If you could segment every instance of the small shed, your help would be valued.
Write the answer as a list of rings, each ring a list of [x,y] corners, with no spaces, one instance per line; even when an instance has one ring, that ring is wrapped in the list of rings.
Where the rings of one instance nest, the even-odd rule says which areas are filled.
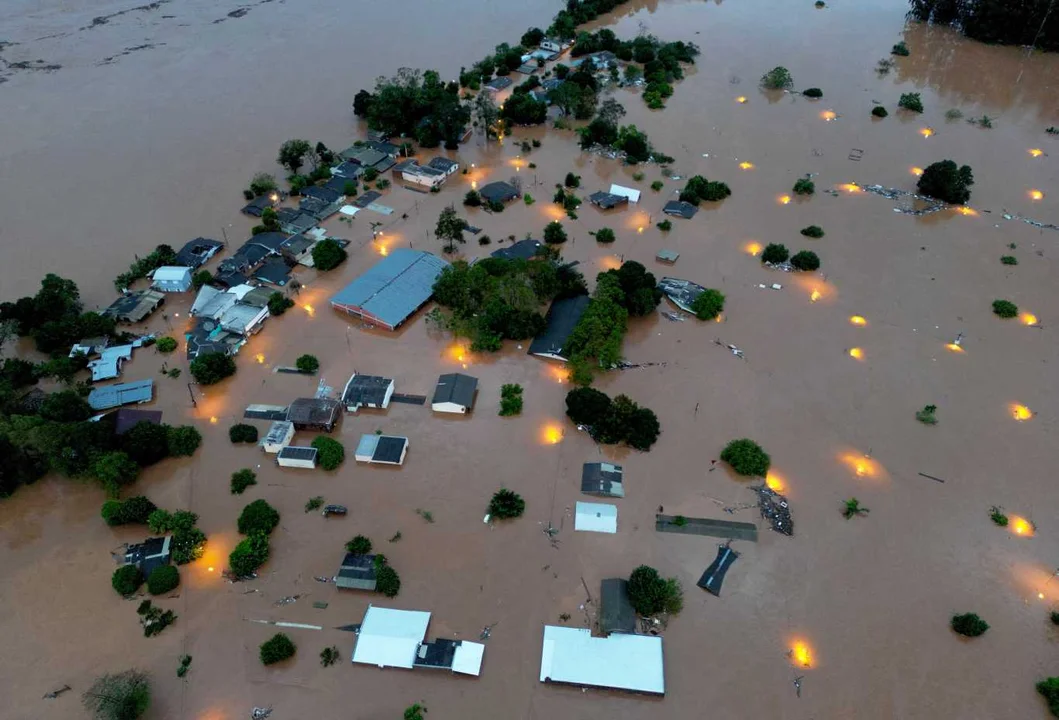
[[[260,443],[263,450],[267,453],[276,454],[289,445],[295,433],[295,429],[292,422],[282,420],[272,422],[267,433]]]
[[[336,424],[340,415],[341,405],[338,401],[326,398],[299,398],[292,402],[288,408],[287,415],[287,420],[293,423],[296,429],[322,430],[330,433]]]
[[[679,259],[680,253],[667,249],[661,249],[656,255],[656,260],[663,263],[670,264],[674,264]]]
[[[310,447],[301,447],[288,445],[282,448],[277,455],[277,464],[283,467],[290,467],[310,469],[315,469],[317,457],[318,452],[316,448]]]
[[[698,210],[696,206],[684,201],[668,201],[663,208],[663,212],[667,215],[679,217],[686,219],[692,218]]]
[[[610,497],[624,497],[623,478],[623,470],[622,466],[606,462],[585,463],[583,467],[581,489],[582,493]]]
[[[431,406],[433,411],[438,412],[465,414],[473,409],[477,391],[478,381],[475,377],[460,373],[450,373],[439,376]]]
[[[628,584],[625,579],[617,578],[601,580],[600,607],[599,623],[601,631],[607,635],[614,632],[621,633],[635,633],[637,628],[637,615],[628,597]]]
[[[387,409],[395,388],[393,379],[383,377],[354,373],[345,386],[342,396],[342,403],[348,412],[356,412],[362,407],[378,409]]]
[[[616,505],[597,503],[577,502],[575,508],[575,531],[598,532],[612,534],[617,532],[617,517],[618,513]]]
[[[360,462],[380,464],[403,465],[408,447],[408,437],[366,434],[361,437],[355,452],[355,459]]]
[[[641,195],[641,191],[616,184],[612,184],[609,191],[611,194],[626,197],[630,203],[638,203]]]
[[[375,561],[376,555],[358,555],[351,553],[347,553],[342,562],[338,574],[334,577],[334,582],[337,588],[354,590],[375,591],[377,584],[377,569]]]

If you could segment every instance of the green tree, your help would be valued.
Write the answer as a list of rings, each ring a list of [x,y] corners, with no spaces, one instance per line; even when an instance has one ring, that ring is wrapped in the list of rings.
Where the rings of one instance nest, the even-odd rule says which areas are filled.
[[[117,495],[121,487],[133,483],[138,475],[141,468],[126,453],[119,451],[107,453],[101,456],[93,463],[92,470],[94,477],[102,484],[109,494]]]
[[[765,477],[769,469],[771,462],[769,455],[754,441],[746,438],[732,441],[725,447],[720,456],[721,461],[728,463],[737,474],[747,476]]]
[[[983,620],[975,613],[968,613],[955,615],[951,619],[951,626],[954,631],[959,634],[968,637],[976,637],[982,635],[990,628],[989,624]]]
[[[290,308],[294,306],[294,301],[277,291],[270,294],[267,303],[270,316],[281,316]]]
[[[180,581],[178,568],[171,565],[164,565],[153,569],[147,579],[147,583],[148,591],[153,595],[159,595],[167,593],[178,587]]]
[[[580,176],[576,175],[572,172],[568,172],[564,180],[564,186],[568,188],[579,188],[581,179]]]
[[[193,455],[200,445],[202,441],[202,437],[198,430],[192,426],[167,427],[167,438],[169,455],[176,457],[187,456]]]
[[[361,556],[370,554],[372,549],[372,544],[370,539],[363,535],[357,535],[346,543],[345,547],[347,552],[357,556]]]
[[[106,674],[98,678],[82,697],[83,704],[94,720],[136,720],[142,716],[150,704],[150,686],[147,674],[134,670],[129,670],[116,674]]]
[[[403,716],[403,720],[425,720],[424,716],[427,712],[427,708],[419,703],[415,703],[404,710]]]
[[[250,191],[255,196],[261,196],[277,190],[278,186],[274,176],[267,173],[259,173],[254,175],[250,183]]]
[[[795,269],[803,271],[816,271],[820,266],[820,261],[818,256],[813,251],[802,250],[791,257],[790,262]]]
[[[523,406],[523,390],[520,384],[503,384],[501,388],[501,400],[499,414],[501,416],[511,416],[520,414]]]
[[[920,93],[906,93],[901,95],[898,104],[899,107],[918,113],[922,113],[924,109],[921,98]]]
[[[160,353],[170,353],[177,349],[178,345],[177,341],[173,337],[164,336],[166,337],[159,338],[156,343],[156,347]]]
[[[789,257],[789,250],[783,244],[770,243],[765,248],[761,256],[762,263],[776,264],[780,264],[787,261]]]
[[[77,390],[63,390],[58,392],[50,393],[41,403],[39,415],[46,420],[62,423],[72,423],[86,420],[94,414],[93,409]]]
[[[794,184],[793,191],[796,195],[813,195],[815,191],[815,186],[814,182],[806,177],[798,179]]]
[[[334,470],[344,461],[344,447],[340,442],[331,438],[323,436],[319,436],[312,441],[311,446],[317,449],[318,453],[317,458],[320,465],[323,469],[329,471]]]
[[[477,207],[481,205],[482,201],[480,195],[477,191],[472,189],[467,192],[462,203],[466,206],[471,207]]]
[[[616,239],[614,231],[609,228],[602,228],[596,231],[595,236],[597,242],[605,244],[613,243]]]
[[[853,517],[864,515],[870,512],[870,509],[863,507],[858,499],[854,497],[844,501],[842,515],[847,520]]]
[[[884,106],[877,105],[872,108],[871,113],[872,116],[880,119],[884,118],[888,116],[888,112]]]
[[[282,633],[278,633],[261,645],[259,655],[263,665],[271,665],[282,661],[294,656],[296,652],[296,647],[292,640],[286,635]]]
[[[970,199],[970,186],[974,184],[973,170],[967,165],[958,167],[954,161],[945,159],[931,164],[925,168],[917,183],[918,190],[921,194],[954,204],[964,204]]]
[[[256,474],[250,468],[243,468],[233,473],[230,480],[230,489],[232,494],[241,494],[249,487],[257,484],[256,479]]]
[[[120,449],[126,453],[132,460],[142,467],[146,467],[156,463],[169,456],[168,431],[168,426],[142,421],[135,425],[120,438]]]
[[[674,614],[682,608],[682,591],[679,584],[675,579],[667,580],[661,577],[657,570],[649,566],[641,565],[632,572],[628,580],[627,591],[629,600],[637,614],[643,616],[650,616],[665,612]]]
[[[229,556],[229,566],[233,575],[240,578],[252,576],[260,566],[264,564],[268,559],[270,552],[268,536],[261,533],[253,533],[238,543]]]
[[[697,206],[700,201],[714,202],[722,200],[730,196],[731,191],[727,184],[717,181],[710,181],[702,176],[696,175],[689,179],[685,187],[678,196],[680,200]]]
[[[1006,319],[1013,318],[1018,315],[1018,306],[1011,302],[1006,300],[995,300],[992,305],[993,312],[999,317]]]
[[[785,67],[778,66],[763,75],[760,82],[764,88],[772,90],[785,90],[793,87],[793,79],[790,73]]]
[[[548,106],[544,103],[538,101],[529,94],[513,94],[505,103],[500,113],[503,118],[513,125],[527,126],[541,124],[546,120]]]
[[[232,443],[256,443],[258,439],[258,431],[256,427],[245,423],[238,423],[230,427],[229,432],[229,438]]]
[[[196,291],[202,288],[202,287],[211,283],[214,278],[213,274],[208,270],[199,270],[193,275],[192,282],[193,287]]]
[[[311,156],[311,145],[307,140],[293,139],[285,142],[281,146],[277,158],[277,162],[288,169],[291,173],[296,175],[304,163],[304,159],[307,154]]]
[[[539,46],[542,41],[545,37],[544,31],[536,27],[532,27],[525,32],[521,37],[520,41],[520,45],[527,48]]]
[[[601,422],[609,415],[611,407],[611,400],[606,394],[593,388],[574,388],[566,395],[566,415],[576,424],[581,425],[592,426]]]
[[[502,488],[493,495],[488,506],[488,513],[493,516],[502,519],[516,518],[521,516],[524,512],[525,508],[525,502],[522,497],[512,491]]]
[[[1059,677],[1049,677],[1036,683],[1036,690],[1044,698],[1048,705],[1050,711],[1053,716],[1059,717]]]
[[[543,233],[543,237],[546,243],[552,245],[565,243],[568,238],[564,228],[560,222],[556,221],[552,221],[545,226]]]
[[[401,583],[398,573],[384,561],[380,565],[379,560],[382,556],[376,556],[376,591],[384,595],[389,598],[395,597],[399,592]]]
[[[230,356],[222,352],[210,352],[198,356],[190,363],[190,371],[196,382],[202,385],[210,385],[215,384],[234,374],[236,370],[235,362]]]
[[[314,244],[311,251],[314,265],[319,271],[327,271],[333,269],[345,261],[348,255],[346,250],[335,240],[330,238],[326,238]]]
[[[319,361],[314,355],[305,354],[298,357],[296,361],[296,367],[300,372],[308,374],[315,374],[319,369]]]
[[[436,225],[435,232],[436,236],[445,242],[444,251],[451,254],[455,252],[456,245],[465,243],[463,233],[467,226],[467,221],[458,216],[454,207],[450,205],[442,210]]]
[[[263,499],[258,499],[245,506],[238,519],[237,523],[238,531],[243,535],[261,534],[266,536],[270,534],[279,522],[280,518],[279,512]]]
[[[801,235],[815,239],[822,238],[825,234],[821,227],[813,225],[803,228],[800,232]]]
[[[813,87],[805,90],[802,93],[803,96],[815,99],[821,98],[823,94],[821,89]]]
[[[133,565],[123,565],[114,571],[112,578],[112,588],[121,595],[126,596],[134,594],[144,582],[143,576],[139,569]]]
[[[699,320],[713,320],[723,311],[725,302],[725,295],[719,291],[714,289],[707,289],[695,298],[691,304],[691,309]]]

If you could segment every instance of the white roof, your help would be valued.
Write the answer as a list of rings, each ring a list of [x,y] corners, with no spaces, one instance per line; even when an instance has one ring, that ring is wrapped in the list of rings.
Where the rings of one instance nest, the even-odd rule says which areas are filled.
[[[616,533],[618,508],[614,505],[601,503],[577,502],[575,510],[575,530],[580,531],[611,533]]]
[[[344,205],[338,210],[341,214],[352,217],[356,215],[361,209],[357,207],[352,205]]]
[[[430,612],[400,610],[369,606],[362,622],[352,657],[352,662],[387,667],[413,668],[418,647],[425,637],[430,617]]]
[[[589,629],[552,626],[545,626],[544,630],[540,676],[540,682],[550,681],[589,686],[614,688],[649,693],[664,694],[665,688],[662,637],[615,633],[605,638],[592,637]]]
[[[224,292],[209,285],[203,285],[200,289],[191,307],[190,311],[191,315],[196,316],[200,314],[205,306],[215,298]]]
[[[484,644],[471,642],[465,640],[456,648],[453,660],[452,671],[463,674],[478,676],[480,672],[484,654]]]
[[[612,184],[609,192],[612,194],[627,197],[631,203],[638,203],[641,194],[639,190],[634,189],[615,184]]]
[[[187,267],[169,266],[158,267],[154,272],[153,277],[154,281],[182,281],[191,273],[191,268]]]

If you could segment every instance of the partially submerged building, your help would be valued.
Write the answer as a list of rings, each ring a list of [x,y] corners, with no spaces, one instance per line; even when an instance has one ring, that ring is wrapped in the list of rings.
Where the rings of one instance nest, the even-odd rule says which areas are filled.
[[[282,449],[290,445],[295,433],[294,423],[284,420],[272,422],[267,433],[259,444],[266,453],[275,454],[279,453]]]
[[[581,488],[582,493],[607,497],[624,497],[623,478],[623,467],[607,462],[598,462],[583,464]]]
[[[534,338],[529,347],[528,354],[560,360],[566,362],[568,358],[564,348],[569,338],[588,306],[590,299],[586,294],[574,297],[557,300],[553,302],[546,316],[546,326],[544,332]]]
[[[337,423],[341,413],[341,405],[338,401],[327,398],[300,398],[293,401],[289,406],[287,412],[287,421],[291,422],[297,430],[317,430],[331,432]]]
[[[460,414],[465,414],[473,409],[477,391],[478,381],[475,377],[460,373],[448,373],[440,376],[437,383],[431,405],[432,411]]]
[[[107,317],[111,317],[120,322],[139,323],[155,311],[165,302],[165,294],[156,290],[143,290],[125,294],[105,309],[101,314]]]
[[[441,170],[430,166],[419,165],[416,160],[410,159],[398,164],[394,169],[394,172],[400,174],[401,178],[406,182],[428,188],[440,187],[448,178],[448,174]]]
[[[600,503],[593,503],[578,501],[575,507],[575,518],[574,527],[575,531],[597,532],[611,534],[617,533],[617,523],[618,511],[615,505]]]
[[[627,196],[601,191],[590,194],[588,199],[590,203],[604,210],[612,209],[619,206],[628,204],[629,200]]]
[[[740,555],[730,548],[728,544],[718,547],[718,553],[714,561],[704,572],[697,583],[698,587],[702,588],[714,595],[719,597],[722,585],[727,571]]]
[[[484,645],[466,641],[438,639],[431,643],[424,642],[430,619],[430,612],[390,609],[369,605],[361,624],[352,656],[352,663],[410,669],[417,667],[450,669],[456,673],[479,676],[484,655]]]
[[[601,580],[599,622],[600,630],[605,636],[615,632],[632,634],[636,632],[637,626],[637,615],[628,596],[628,581],[619,577]]]
[[[260,217],[265,209],[273,207],[278,200],[278,195],[271,193],[258,196],[250,201],[242,208],[242,212],[253,217]]]
[[[616,184],[612,184],[609,191],[610,194],[627,198],[628,201],[632,203],[638,203],[641,195],[641,191]]]
[[[283,207],[277,211],[277,218],[282,232],[291,235],[296,235],[307,231],[318,225],[318,220],[313,216],[303,212],[299,209]]]
[[[494,251],[490,253],[490,257],[509,260],[528,260],[537,256],[543,244],[538,240],[528,238],[517,241],[512,244]]]
[[[308,469],[313,469],[316,467],[318,451],[316,448],[305,446],[296,446],[286,445],[278,452],[276,460],[277,464],[282,467],[290,467]]]
[[[92,373],[92,383],[116,378],[120,375],[123,363],[131,359],[133,350],[141,347],[149,340],[153,340],[154,335],[141,337],[129,344],[106,347],[101,347],[98,351],[99,357],[88,362],[87,367]]]
[[[116,435],[123,435],[141,422],[145,422],[156,425],[161,423],[162,411],[143,410],[128,408],[124,408],[117,410],[114,414],[114,431]]]
[[[375,561],[376,555],[358,555],[348,552],[344,557],[338,573],[334,578],[334,582],[337,588],[341,589],[360,590],[374,592],[377,586],[377,567]]]
[[[142,543],[127,546],[124,559],[126,564],[136,566],[146,578],[155,569],[169,564],[171,553],[171,536],[164,537],[149,538]]]
[[[118,383],[92,389],[87,397],[87,401],[93,410],[104,410],[130,404],[139,404],[150,402],[153,397],[153,380],[149,379],[123,383]]]
[[[495,181],[484,186],[478,191],[482,201],[491,202],[505,203],[519,197],[521,192],[512,184],[502,181]]]
[[[663,277],[658,283],[658,287],[672,303],[682,310],[693,313],[692,305],[696,298],[706,291],[704,287],[690,281],[669,277]]]
[[[386,409],[393,394],[395,385],[393,379],[377,376],[353,373],[345,387],[342,396],[342,403],[348,412],[356,412],[362,407],[377,409]]]
[[[176,254],[175,265],[196,269],[203,265],[224,247],[222,243],[208,238],[200,237],[186,243]]]
[[[176,266],[163,266],[156,269],[151,276],[152,287],[162,292],[185,292],[192,287],[192,268]]]
[[[397,248],[370,269],[332,297],[331,302],[333,308],[393,331],[431,299],[435,280],[449,264],[431,253],[404,248]]]
[[[663,208],[663,212],[667,215],[689,219],[693,217],[699,209],[696,206],[685,201],[668,201]]]
[[[665,686],[662,637],[651,636],[615,633],[605,638],[592,637],[590,629],[553,626],[545,626],[539,680],[543,682],[554,682],[586,687],[608,688],[649,694],[664,695]]]
[[[355,461],[378,464],[403,465],[408,447],[408,438],[400,436],[392,436],[376,434],[363,434],[355,451]]]
[[[498,76],[483,85],[483,88],[487,91],[494,93],[498,93],[506,89],[512,85],[513,81],[508,77]]]

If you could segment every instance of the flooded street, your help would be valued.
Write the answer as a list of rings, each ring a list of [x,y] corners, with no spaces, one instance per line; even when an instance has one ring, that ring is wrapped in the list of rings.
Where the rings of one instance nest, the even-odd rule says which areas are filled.
[[[239,353],[237,375],[218,386],[191,388],[185,357],[141,350],[125,368],[124,380],[153,378],[165,423],[197,425],[205,442],[192,458],[168,459],[144,472],[133,491],[168,509],[191,508],[210,539],[204,559],[182,568],[179,597],[157,601],[180,618],[159,637],[143,638],[134,607],[109,587],[113,551],[145,537],[143,526],[107,527],[98,515],[104,492],[92,484],[51,477],[0,502],[1,689],[7,718],[81,718],[80,695],[99,674],[138,667],[152,674],[151,719],[244,719],[252,706],[273,706],[272,719],[349,717],[386,720],[421,701],[432,719],[499,718],[1021,718],[1046,717],[1033,683],[1059,670],[1049,610],[1059,609],[1056,467],[1058,233],[1019,220],[1059,223],[1059,139],[1043,130],[1059,123],[1059,57],[971,43],[949,30],[906,23],[901,0],[874,0],[815,9],[811,0],[636,1],[588,26],[695,42],[703,52],[662,111],[651,111],[632,89],[613,94],[683,179],[698,174],[728,183],[733,195],[663,233],[654,226],[685,181],[579,152],[573,132],[540,127],[488,145],[480,134],[450,156],[473,168],[432,196],[393,186],[381,199],[396,212],[325,224],[331,234],[351,240],[349,261],[327,274],[299,268],[297,307],[268,323]],[[239,213],[242,189],[256,171],[275,172],[278,145],[297,136],[340,150],[364,135],[350,108],[354,93],[402,67],[437,68],[447,79],[532,25],[547,26],[559,0],[507,4],[406,0],[392,4],[164,0],[139,8],[117,2],[15,3],[0,43],[0,300],[33,293],[46,271],[76,280],[87,308],[104,307],[115,298],[111,279],[138,255],[202,235],[241,245],[254,222]],[[468,260],[561,218],[571,238],[561,250],[588,278],[627,259],[726,293],[723,323],[669,322],[657,313],[630,322],[625,359],[655,366],[605,373],[594,385],[612,395],[624,393],[657,412],[663,431],[650,453],[597,446],[565,418],[563,374],[511,342],[491,357],[463,351],[417,316],[396,333],[365,329],[329,309],[329,297],[394,247],[441,251],[432,231],[441,209],[451,203],[494,244],[459,248]],[[625,576],[644,563],[684,585],[686,606],[663,633],[667,687],[663,700],[538,683],[543,624],[586,626],[602,578]],[[476,411],[468,418],[448,418],[405,403],[345,416],[333,436],[345,445],[347,461],[334,473],[280,469],[254,446],[232,446],[226,432],[250,403],[282,404],[315,393],[317,379],[272,372],[306,352],[319,357],[323,382],[340,389],[353,371],[394,377],[398,393],[430,395],[439,373],[466,369],[480,380]],[[432,612],[428,636],[475,640],[492,624],[480,678],[350,665],[354,635],[335,628],[360,622],[369,603]],[[793,509],[794,537],[768,532],[756,509],[722,510],[756,501],[747,481],[710,465],[728,441],[746,436],[764,446]],[[720,541],[653,531],[659,505],[666,514],[759,522],[759,542],[734,542],[740,554],[718,599],[694,586]],[[917,169],[948,157],[975,170],[969,210],[913,216],[866,185],[915,191]],[[242,506],[265,497],[283,516],[259,580],[231,585],[222,579]],[[603,458],[624,465],[617,535],[572,532],[582,464]],[[336,573],[347,539],[368,535],[403,579],[393,601],[313,581]],[[582,176],[581,198],[616,182],[643,190],[640,204],[604,213],[585,203],[572,221],[548,200],[569,170]],[[491,215],[459,204],[470,186],[515,177],[538,202]],[[410,437],[408,460],[400,470],[353,463],[357,439],[376,430]],[[796,276],[766,269],[751,252],[772,241],[820,254],[821,272]],[[257,647],[276,630],[253,619],[305,623],[325,629],[288,631],[299,647],[295,660],[265,669]],[[491,526],[481,523],[489,497],[502,485],[526,498],[526,516]],[[796,88],[820,87],[823,99],[759,90],[758,77],[778,64],[790,69]],[[146,328],[177,336],[186,322],[191,295],[172,297]],[[948,618],[963,611],[979,613],[993,629],[971,642],[954,635]],[[526,407],[518,418],[496,417],[501,383],[522,383]],[[1038,524],[1034,537],[1020,537],[988,520],[993,504]],[[989,305],[1002,297],[1039,317],[1040,327],[994,317]],[[313,495],[350,507],[345,519],[302,512]],[[244,466],[256,470],[259,482],[240,497],[229,494],[229,475]],[[912,51],[883,76],[874,69],[900,39]],[[780,201],[805,173],[813,173],[816,195]],[[846,521],[841,503],[854,495],[872,512]],[[897,110],[898,97],[921,92],[925,113]],[[937,405],[938,426],[916,423],[917,409]],[[318,652],[335,644],[343,659],[322,669]],[[808,669],[787,655],[798,642],[811,649]],[[653,259],[663,247],[681,253],[672,268]],[[589,232],[612,227],[616,243],[598,245]],[[164,358],[184,370],[180,380],[159,375]],[[185,652],[195,659],[185,681],[175,671]],[[1014,402],[1037,413],[1025,422],[1012,418]],[[74,690],[50,701],[40,697],[66,683]],[[815,241],[798,233],[810,224],[827,232]],[[521,139],[540,139],[541,147],[521,156]],[[965,121],[984,114],[994,119],[989,130]],[[740,347],[741,360],[714,342]],[[961,353],[945,347],[962,333]],[[374,242],[369,221],[384,222]]]

